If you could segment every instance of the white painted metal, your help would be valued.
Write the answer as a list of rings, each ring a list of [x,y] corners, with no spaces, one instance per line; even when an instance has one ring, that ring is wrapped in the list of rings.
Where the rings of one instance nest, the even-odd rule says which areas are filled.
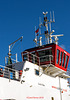
[[[42,37],[40,37],[39,40],[40,44],[39,42],[40,46],[42,46]]]
[[[54,100],[66,100],[70,100],[70,96],[69,96],[70,94],[68,85],[67,81],[68,80],[60,77],[60,81],[59,83],[59,79],[58,75],[57,77],[52,77],[43,73],[42,76],[41,73],[43,72],[43,68],[38,66],[38,65],[31,63],[27,61],[26,61],[23,67],[23,73],[21,77],[21,80],[19,81],[11,80],[1,77],[0,78],[0,99],[8,99],[23,100],[38,100],[36,99],[41,100],[51,100],[52,97],[54,97]],[[36,75],[35,72],[36,70],[40,70],[40,71],[39,75]],[[60,94],[61,91],[61,96]],[[61,88],[60,86],[61,84]],[[61,98],[62,95],[62,99]]]
[[[9,53],[8,54],[10,58],[11,55],[11,50],[16,42],[23,38],[23,36],[21,36],[21,37],[9,45]]]

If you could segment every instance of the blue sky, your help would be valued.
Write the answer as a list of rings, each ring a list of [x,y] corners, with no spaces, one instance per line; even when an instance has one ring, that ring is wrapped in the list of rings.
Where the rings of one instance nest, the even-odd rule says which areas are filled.
[[[68,0],[0,0],[0,64],[4,66],[5,56],[7,56],[8,52],[8,45],[23,35],[23,39],[22,43],[20,42],[16,43],[13,49],[12,48],[12,53],[13,53],[17,52],[18,54],[19,59],[17,60],[20,60],[21,52],[22,51],[28,48],[34,47],[35,45],[33,41],[35,34],[34,35],[35,27],[36,26],[38,27],[39,22],[39,18],[40,16],[43,20],[43,17],[42,12],[45,11],[43,12],[49,11],[47,12],[54,11],[55,15],[55,23],[51,26],[53,26],[53,30],[54,29],[56,34],[64,34],[64,36],[60,38],[59,39],[60,42],[59,45],[63,45],[66,51],[70,53],[70,1]],[[48,15],[49,17],[49,14]]]

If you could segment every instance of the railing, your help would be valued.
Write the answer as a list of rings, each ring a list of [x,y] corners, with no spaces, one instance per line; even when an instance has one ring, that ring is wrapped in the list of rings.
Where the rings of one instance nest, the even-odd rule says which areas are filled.
[[[8,65],[6,66],[8,67],[2,66],[0,66],[0,77],[3,77],[9,79],[9,82],[11,79],[14,80],[20,81],[20,79],[22,72],[21,72],[17,70],[12,69],[12,64]],[[23,55],[27,58],[24,60],[27,60],[31,62],[40,66],[42,62],[44,62],[48,61],[50,65],[53,59],[53,56],[52,55],[48,55],[39,57],[29,52],[25,51],[25,55]]]
[[[47,62],[45,61],[49,62],[50,65],[53,59],[53,56],[51,55],[45,55],[47,56],[38,57],[40,58],[40,62]]]
[[[17,60],[17,53],[10,56],[14,58],[12,58],[11,59],[12,63],[16,63],[20,61]],[[5,59],[5,65],[9,64],[8,63],[8,60],[9,56],[6,56]],[[14,56],[15,56],[16,57],[14,57]]]
[[[3,77],[9,79],[10,82],[10,79],[20,81],[20,78],[22,74],[23,73],[17,70],[15,70],[11,68],[5,67],[1,67],[0,70],[0,77]]]
[[[27,51],[26,50],[24,56],[23,54],[24,58],[24,61],[27,61],[25,60],[32,62],[32,63],[40,65],[40,58],[37,56]]]
[[[31,53],[27,51],[25,51],[25,52],[22,56],[24,59],[25,62],[27,60],[35,64],[38,64],[40,67],[41,63],[45,62],[49,62],[50,65],[53,59],[53,55],[47,55],[39,57],[34,54]]]

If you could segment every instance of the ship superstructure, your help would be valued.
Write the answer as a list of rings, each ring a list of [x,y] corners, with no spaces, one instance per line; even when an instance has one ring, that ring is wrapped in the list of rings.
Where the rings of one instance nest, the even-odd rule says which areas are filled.
[[[44,13],[43,11],[44,18],[44,22],[40,24],[39,23],[39,27],[35,32],[35,36],[36,36],[34,40],[35,44],[36,42],[36,47],[29,49],[28,49],[23,52],[22,53],[22,57],[23,61],[28,60],[31,62],[33,62],[33,60],[35,60],[34,63],[39,64],[37,65],[41,66],[49,71],[50,68],[51,68],[50,72],[47,73],[54,74],[54,76],[55,76],[66,73],[68,65],[69,59],[70,54],[59,46],[58,43],[58,38],[56,37],[63,36],[63,34],[59,35],[52,35],[54,31],[55,30],[51,30],[51,23],[55,22],[54,16],[54,12],[53,15],[53,19],[54,20],[50,19],[51,20],[49,21],[46,16],[48,12]],[[42,35],[44,35],[45,41],[45,45],[42,44],[42,37],[43,39]],[[45,30],[43,34],[41,32],[41,26],[45,27]],[[54,37],[54,40],[51,38]],[[50,18],[51,18],[51,16],[50,14]],[[51,66],[51,67],[49,67],[47,66]],[[50,13],[51,14],[51,11]],[[48,70],[47,68],[48,67]]]
[[[63,36],[63,34],[59,35],[52,35],[54,31],[55,30],[51,30],[51,23],[54,22],[55,22],[54,15],[54,11],[53,14],[53,19],[52,21],[51,12],[50,13],[50,21],[48,20],[46,14],[47,16],[48,12],[44,13],[43,11],[44,18],[44,22],[42,24],[40,21],[39,28],[36,30],[35,28],[35,37],[34,42],[36,43],[36,47],[28,49],[27,49],[21,53],[22,55],[22,62],[17,62],[12,64],[10,45],[9,48],[9,57],[8,61],[9,61],[8,65],[7,65],[3,68],[2,66],[1,68],[0,85],[0,98],[1,100],[5,99],[12,100],[48,100],[70,100],[70,91],[68,79],[70,78],[70,76],[66,74],[67,72],[68,65],[69,59],[70,54],[59,46],[58,43],[58,38],[59,36]],[[45,27],[45,32],[43,33],[41,33],[41,28],[42,26]],[[43,37],[45,38],[45,44],[43,44]],[[22,38],[22,37],[18,39],[17,40],[17,41]],[[16,41],[12,43],[13,45]],[[42,36],[43,34],[44,36]]]

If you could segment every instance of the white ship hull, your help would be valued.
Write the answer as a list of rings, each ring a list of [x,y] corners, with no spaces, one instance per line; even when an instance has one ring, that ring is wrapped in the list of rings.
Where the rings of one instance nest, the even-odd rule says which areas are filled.
[[[27,62],[24,64],[23,73],[21,77],[21,80],[19,81],[11,80],[1,77],[0,78],[0,99],[4,100],[2,99],[18,100],[38,100],[36,99],[41,100],[53,100],[52,98],[54,98],[54,100],[66,100],[70,100],[70,96],[69,89],[67,81],[67,79],[56,77],[52,77],[41,73],[43,72],[41,70],[40,73],[41,71],[40,75],[41,76],[39,76],[35,74],[35,70],[39,68],[39,66],[31,63],[29,62]],[[27,71],[24,70],[27,68],[29,68],[29,70]]]

